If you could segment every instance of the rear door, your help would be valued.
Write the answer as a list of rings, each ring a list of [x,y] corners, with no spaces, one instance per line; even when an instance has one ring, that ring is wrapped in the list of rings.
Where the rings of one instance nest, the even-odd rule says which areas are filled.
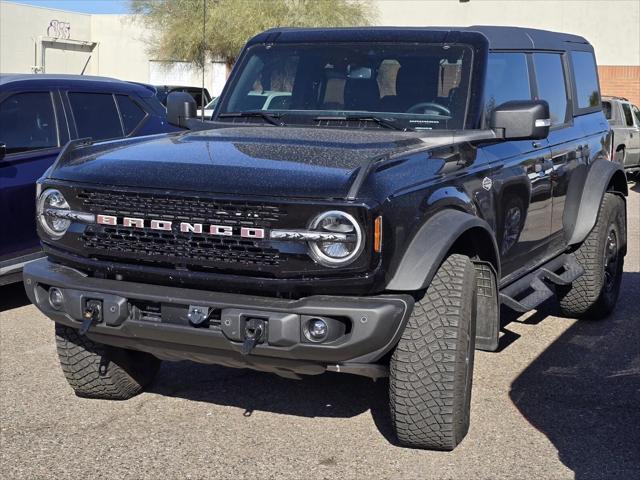
[[[0,265],[8,265],[17,257],[23,256],[39,250],[39,241],[36,233],[35,218],[35,182],[54,161],[60,150],[61,145],[68,141],[69,135],[58,92],[54,89],[42,88],[25,89],[0,92],[0,143],[6,144],[6,154],[0,160],[0,217],[6,221],[0,232]]]
[[[628,168],[638,165],[640,162],[640,114],[637,107],[626,102],[621,102],[624,126],[627,132],[627,141],[626,152],[624,162],[624,166]]]
[[[551,127],[548,139],[551,150],[551,168],[550,172],[552,204],[550,241],[547,249],[548,255],[552,255],[564,248],[563,225],[563,215],[565,207],[568,186],[577,167],[585,164],[585,158],[582,154],[582,150],[585,146],[583,130],[574,123],[571,108],[570,97],[568,59],[564,52],[532,52],[531,59],[534,75],[534,98],[547,101],[550,107]]]

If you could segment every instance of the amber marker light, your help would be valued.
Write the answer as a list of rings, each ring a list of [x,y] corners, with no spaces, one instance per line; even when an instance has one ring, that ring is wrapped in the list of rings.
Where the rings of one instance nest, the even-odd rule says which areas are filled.
[[[374,227],[374,251],[378,253],[382,252],[381,251],[382,237],[382,217],[378,216],[375,220]]]

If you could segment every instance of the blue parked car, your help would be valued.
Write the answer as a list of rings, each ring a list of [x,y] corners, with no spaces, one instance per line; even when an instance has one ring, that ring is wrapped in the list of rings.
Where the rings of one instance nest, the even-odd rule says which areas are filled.
[[[40,256],[40,247],[35,225],[35,182],[53,163],[62,148],[68,141],[89,136],[95,141],[178,131],[179,129],[167,123],[165,110],[150,87],[109,78],[71,75],[40,75],[18,74],[14,75],[0,75],[0,216],[2,223],[0,230],[0,285],[20,280],[22,266],[27,262]]]

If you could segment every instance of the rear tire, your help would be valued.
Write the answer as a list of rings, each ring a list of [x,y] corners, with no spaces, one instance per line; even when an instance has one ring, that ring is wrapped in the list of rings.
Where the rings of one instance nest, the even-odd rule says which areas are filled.
[[[422,299],[416,304],[390,362],[390,406],[392,423],[400,444],[408,447],[438,450],[453,450],[462,440],[468,431],[470,418],[470,407],[475,341],[475,267],[468,257],[455,254],[448,257],[441,265]]]
[[[76,329],[62,325],[56,324],[55,328],[56,336],[56,344],[62,370],[69,384],[78,396],[88,398],[119,400],[126,400],[140,393],[154,378],[160,366],[160,360],[148,353],[109,346],[95,342],[84,336],[79,335]]]
[[[623,199],[616,194],[607,192],[604,196],[599,209],[596,225],[574,254],[578,262],[584,270],[584,274],[577,279],[569,286],[557,288],[560,308],[563,315],[569,317],[599,319],[607,316],[614,309],[619,293],[622,275],[624,257],[621,248],[626,245],[625,218],[625,204]]]

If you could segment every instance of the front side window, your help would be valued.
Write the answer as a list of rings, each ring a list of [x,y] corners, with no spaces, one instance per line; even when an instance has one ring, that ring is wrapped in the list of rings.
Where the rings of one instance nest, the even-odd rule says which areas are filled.
[[[600,105],[600,95],[595,60],[593,54],[589,52],[577,52],[571,52],[571,61],[575,80],[577,105],[579,109],[595,107]]]
[[[287,124],[308,124],[329,117],[349,117],[370,114],[412,129],[440,129],[463,128],[467,114],[473,56],[472,47],[463,45],[393,44],[360,45],[356,44],[302,45],[283,44],[271,46],[255,45],[249,50],[219,111],[221,120],[228,114],[260,110],[278,113]]]
[[[634,126],[633,116],[631,110],[630,105],[627,103],[623,103],[621,104],[622,106],[626,125],[631,127]]]
[[[3,101],[0,105],[0,142],[6,144],[6,154],[23,152],[59,146],[58,136],[51,94],[47,92],[26,92],[12,95]]]
[[[488,59],[485,87],[484,95],[485,101],[485,118],[489,119],[492,111],[497,107],[508,101],[519,100],[531,100],[531,88],[529,80],[529,74],[526,55],[523,53],[490,53]]]
[[[568,103],[562,59],[559,54],[541,53],[533,53],[533,59],[539,99],[547,101],[549,105],[552,125],[563,124],[566,120]]]
[[[113,95],[100,93],[82,93],[77,92],[69,94],[69,97],[78,132],[80,138],[91,137],[94,141],[117,138],[124,136],[122,127]]]

